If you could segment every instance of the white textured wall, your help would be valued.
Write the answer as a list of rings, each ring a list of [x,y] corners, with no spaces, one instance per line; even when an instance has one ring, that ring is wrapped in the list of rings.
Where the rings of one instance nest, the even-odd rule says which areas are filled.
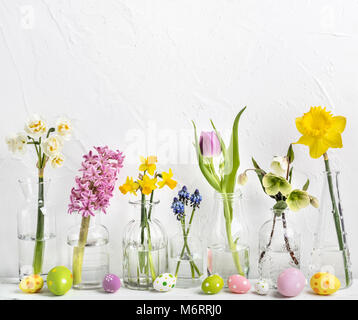
[[[59,240],[64,244],[64,235],[73,219],[66,214],[69,192],[82,153],[93,145],[105,144],[125,150],[127,157],[120,179],[135,172],[137,157],[142,154],[157,153],[164,170],[171,166],[180,183],[199,188],[206,198],[200,214],[210,213],[212,205],[212,192],[195,164],[190,120],[195,119],[199,128],[209,130],[209,118],[213,118],[227,138],[234,116],[242,106],[248,106],[240,125],[240,141],[242,169],[250,166],[250,157],[254,156],[264,166],[269,164],[271,156],[285,152],[289,143],[299,137],[293,120],[314,105],[323,105],[348,118],[348,126],[343,136],[345,148],[332,153],[335,166],[342,170],[342,193],[355,273],[358,274],[358,218],[356,205],[358,101],[358,1],[328,1],[196,0],[127,0],[0,0],[0,141],[9,133],[20,131],[28,113],[37,112],[51,119],[64,113],[76,120],[76,140],[66,145],[65,153],[68,159],[66,167],[55,172],[49,168],[47,174],[54,177],[54,187],[50,195],[56,206]],[[0,251],[0,277],[17,275],[16,226],[16,211],[21,195],[15,179],[35,173],[34,163],[24,164],[11,158],[4,143],[0,143],[1,170]],[[252,252],[252,277],[256,272],[258,227],[269,218],[270,201],[261,191],[256,179],[252,178],[244,190],[246,214],[250,229]],[[123,227],[132,214],[128,212],[127,200],[117,192],[108,215],[104,220],[111,233],[112,271],[119,273],[121,269],[120,242]],[[318,177],[323,168],[323,161],[310,159],[306,147],[296,146],[296,167],[303,182],[305,174],[312,179],[312,193],[319,195],[320,185]],[[168,209],[172,192],[161,192],[162,204],[157,214],[171,233],[176,222]],[[310,209],[295,215],[309,240],[315,215]]]

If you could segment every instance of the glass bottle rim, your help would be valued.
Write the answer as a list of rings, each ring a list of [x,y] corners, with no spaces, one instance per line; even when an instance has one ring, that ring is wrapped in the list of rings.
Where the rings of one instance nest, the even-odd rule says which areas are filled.
[[[145,200],[145,205],[148,206],[154,206],[159,204],[160,202],[160,200],[153,200],[152,202],[149,200]],[[128,203],[132,205],[142,205],[142,200],[129,200]]]
[[[44,180],[40,182],[38,177],[27,177],[25,178],[20,178],[17,180],[20,185],[31,184],[47,184],[51,182],[51,178],[47,178],[43,179]]]
[[[220,199],[222,200],[226,198],[229,199],[242,198],[242,192],[239,188],[232,193],[221,192],[215,191],[215,198]]]
[[[320,172],[324,175],[330,174],[334,174],[336,175],[341,173],[341,171],[339,170],[334,170],[326,171],[327,170]]]

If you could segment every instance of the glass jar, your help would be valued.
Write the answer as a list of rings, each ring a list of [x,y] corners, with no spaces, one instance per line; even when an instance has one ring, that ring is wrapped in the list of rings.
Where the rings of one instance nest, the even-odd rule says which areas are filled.
[[[268,280],[271,288],[277,288],[277,278],[281,272],[288,268],[300,268],[301,246],[301,237],[298,229],[290,219],[292,214],[289,210],[279,211],[272,210],[273,214],[273,217],[264,223],[260,229],[259,234],[259,254],[258,269],[260,278]]]
[[[56,217],[51,207],[46,198],[51,180],[35,179],[28,178],[19,180],[20,187],[24,195],[25,199],[21,204],[17,216],[17,225],[19,261],[19,276],[20,280],[26,276],[33,274],[40,274],[46,280],[48,271],[53,267],[57,265],[56,251]]]
[[[242,208],[242,195],[240,191],[233,193],[215,193],[215,202],[212,216],[210,217],[207,235],[208,253],[208,272],[219,274],[224,280],[226,286],[226,281],[232,274],[239,274],[248,277],[249,269],[249,259],[248,230]]]
[[[195,234],[189,225],[185,232],[189,234],[188,230],[193,235],[185,235],[180,231],[170,238],[169,245],[169,271],[177,277],[176,287],[183,288],[193,288],[201,285],[201,278],[204,274],[206,253],[203,243]]]
[[[83,216],[77,213],[77,222],[74,226],[70,228],[67,234],[67,242],[70,265],[73,275],[73,287],[76,289],[90,289],[101,288],[105,275],[109,273],[109,252],[108,248],[109,244],[109,234],[107,229],[100,221],[101,213],[97,212],[95,216],[81,217]]]
[[[352,285],[353,279],[351,267],[350,253],[347,242],[347,234],[343,214],[339,183],[339,178],[340,172],[336,171],[328,171],[323,174],[324,181],[319,210],[319,217],[314,239],[314,247],[311,256],[310,271],[311,275],[317,272],[328,272],[336,276],[341,281],[341,289],[347,288]]]
[[[167,236],[164,228],[158,219],[154,218],[155,208],[159,203],[159,201],[151,201],[140,201],[129,202],[133,215],[141,218],[139,219],[134,219],[127,224],[125,228],[122,242],[123,248],[123,279],[124,285],[128,288],[138,290],[148,290],[152,289],[152,284],[159,274],[167,272],[168,268],[168,254],[167,250],[168,244]]]

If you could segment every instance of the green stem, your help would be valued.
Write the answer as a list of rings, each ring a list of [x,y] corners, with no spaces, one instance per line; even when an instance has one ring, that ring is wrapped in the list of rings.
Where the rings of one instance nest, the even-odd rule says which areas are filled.
[[[43,169],[39,169],[38,188],[38,209],[37,222],[36,239],[34,253],[33,264],[34,274],[41,274],[43,262],[45,245],[44,238],[44,215],[42,211],[44,204],[44,186]]]
[[[74,247],[73,254],[73,262],[72,266],[73,272],[73,284],[76,285],[80,284],[82,281],[82,269],[83,263],[84,251],[87,241],[88,234],[90,221],[90,216],[86,216],[88,217],[82,217],[81,225],[80,230],[79,239],[76,247]]]
[[[339,247],[343,254],[345,273],[346,283],[346,287],[349,287],[351,281],[350,276],[348,258],[347,256],[345,242],[343,238],[340,217],[340,215],[335,197],[333,184],[332,175],[330,167],[328,155],[325,152],[324,159],[327,178],[332,206],[332,210],[337,236]]]
[[[233,214],[233,209],[229,199],[227,198],[227,194],[223,192],[224,200],[224,213],[226,229],[227,236],[228,242],[229,247],[232,254],[233,259],[235,266],[237,270],[240,275],[245,276],[240,263],[239,253],[238,253],[236,244],[233,240],[232,235],[231,225]]]

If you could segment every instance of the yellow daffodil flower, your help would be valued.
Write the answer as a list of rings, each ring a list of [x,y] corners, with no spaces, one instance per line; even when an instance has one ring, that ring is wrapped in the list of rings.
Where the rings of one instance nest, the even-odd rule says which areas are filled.
[[[325,110],[327,108],[317,107],[311,107],[310,111],[299,118],[296,118],[296,126],[299,132],[303,135],[296,143],[308,146],[310,150],[310,156],[313,158],[318,158],[327,152],[328,148],[341,148],[343,147],[341,135],[345,128],[346,124],[346,118],[342,116],[332,116],[331,112]]]
[[[133,178],[127,177],[126,182],[126,183],[119,187],[119,189],[123,194],[127,194],[129,192],[136,196],[137,196],[136,190],[137,191],[139,187],[139,184],[133,181]]]
[[[170,168],[168,173],[164,172],[162,172],[162,181],[158,182],[159,187],[162,188],[166,185],[171,189],[174,189],[176,187],[177,183],[178,182],[170,178],[174,177],[173,176],[172,170]]]
[[[140,158],[141,164],[139,168],[140,171],[146,171],[151,175],[153,176],[156,169],[157,156],[149,156],[146,158],[142,156]]]
[[[142,193],[146,195],[150,195],[152,191],[156,189],[157,188],[156,184],[157,180],[157,178],[152,178],[154,179],[149,178],[149,176],[145,175],[143,176],[143,180],[138,180],[138,182],[142,190]]]

